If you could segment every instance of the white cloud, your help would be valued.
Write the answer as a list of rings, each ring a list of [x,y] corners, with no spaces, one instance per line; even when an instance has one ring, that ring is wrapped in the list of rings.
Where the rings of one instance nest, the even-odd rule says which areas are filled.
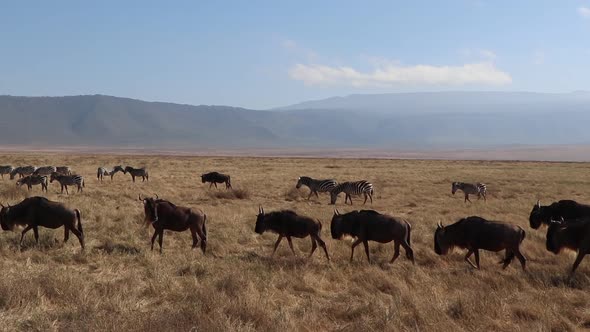
[[[590,19],[590,8],[581,6],[583,7],[579,7],[578,10],[579,16],[580,14],[583,18],[587,18]]]
[[[362,72],[348,66],[330,66],[314,64],[313,65],[297,64],[289,70],[289,74],[292,79],[302,81],[308,85],[342,85],[358,87],[385,87],[403,84],[430,84],[449,85],[482,84],[497,85],[510,84],[512,80],[511,76],[507,73],[497,69],[492,62],[470,63],[458,66],[444,66],[422,65],[404,66],[394,62],[378,64],[372,72]]]

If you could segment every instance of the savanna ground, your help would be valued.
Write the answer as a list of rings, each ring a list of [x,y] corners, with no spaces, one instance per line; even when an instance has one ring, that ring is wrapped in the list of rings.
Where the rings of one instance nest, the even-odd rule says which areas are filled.
[[[52,183],[47,197],[81,210],[87,246],[83,253],[75,237],[63,245],[63,230],[40,229],[41,243],[36,248],[32,232],[28,233],[22,251],[16,250],[20,232],[3,232],[0,236],[0,325],[2,330],[43,331],[53,330],[182,331],[389,330],[568,331],[590,327],[590,260],[584,260],[573,279],[567,276],[574,257],[566,252],[556,256],[544,250],[545,229],[533,230],[528,227],[528,214],[538,198],[544,203],[567,198],[590,202],[590,178],[587,164],[573,163],[425,161],[385,160],[186,157],[43,154],[5,154],[1,164],[68,165],[86,178],[84,193],[58,194],[59,184]],[[373,264],[368,264],[361,245],[357,248],[354,263],[349,263],[350,241],[331,240],[329,227],[333,209],[326,194],[306,202],[307,189],[295,190],[296,178],[302,174],[320,178],[333,177],[340,181],[366,179],[375,185],[374,209],[410,220],[416,266],[405,259],[404,253],[390,266],[394,245],[370,243]],[[433,232],[438,221],[448,224],[471,214],[518,224],[528,232],[522,248],[528,259],[528,270],[524,273],[516,260],[504,271],[498,264],[501,254],[483,252],[481,271],[474,270],[463,261],[464,251],[440,257],[433,252]],[[192,250],[190,233],[165,233],[163,254],[150,250],[149,243],[153,230],[143,225],[143,206],[137,199],[139,194],[156,194],[179,205],[202,208],[208,216],[208,253]],[[332,260],[329,264],[319,249],[310,260],[305,258],[311,247],[310,238],[293,240],[298,256],[294,258],[284,240],[274,258],[270,258],[276,234],[256,235],[253,230],[259,204],[269,211],[288,208],[323,221],[323,234]],[[129,175],[117,174],[113,181],[96,182],[96,167],[117,165],[146,166],[150,173],[150,181],[132,183]],[[464,205],[462,195],[451,196],[451,181],[485,181],[489,190],[489,202],[475,201]],[[0,181],[0,202],[15,204],[27,196],[42,194],[37,186],[29,193],[6,178]],[[199,174],[214,170],[231,174],[235,193],[201,184]],[[354,198],[354,207],[344,206],[342,194],[336,205],[341,213],[360,208],[362,201]]]

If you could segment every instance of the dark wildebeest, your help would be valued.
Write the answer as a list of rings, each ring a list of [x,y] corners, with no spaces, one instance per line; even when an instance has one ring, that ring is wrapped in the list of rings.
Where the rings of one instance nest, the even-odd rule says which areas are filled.
[[[81,221],[80,213],[78,209],[73,210],[66,207],[62,203],[50,201],[43,197],[36,196],[25,199],[15,206],[2,206],[0,213],[0,224],[2,229],[6,231],[11,230],[17,225],[26,226],[21,235],[19,246],[21,245],[25,234],[30,230],[33,229],[36,242],[38,245],[39,239],[38,226],[54,229],[64,226],[65,231],[64,238],[64,242],[68,242],[70,230],[79,240],[82,249],[84,249],[84,234]]]
[[[168,201],[159,199],[156,194],[156,198],[142,198],[140,194],[139,200],[144,202],[145,221],[147,225],[151,224],[155,230],[151,240],[151,250],[153,250],[155,240],[157,236],[160,249],[160,253],[162,253],[163,235],[165,230],[169,230],[177,232],[182,232],[189,229],[193,240],[192,248],[196,248],[200,237],[200,247],[203,253],[206,253],[207,237],[206,222],[207,218],[202,210],[178,206]]]
[[[400,253],[400,244],[406,252],[406,257],[414,263],[413,251],[410,245],[411,225],[405,220],[382,214],[372,210],[353,211],[345,214],[341,214],[335,209],[331,224],[331,234],[333,239],[340,239],[345,236],[350,236],[356,239],[352,245],[350,261],[352,262],[354,254],[355,247],[363,242],[368,261],[371,262],[369,251],[368,241],[375,241],[381,243],[386,243],[394,241],[394,255],[390,262],[393,263],[398,257]]]
[[[216,172],[212,172],[204,174],[201,175],[202,181],[202,183],[210,182],[210,189],[214,184],[217,189],[217,183],[225,183],[226,187],[226,189],[230,189],[232,188],[231,184],[231,180],[229,175],[223,174]]]
[[[506,249],[505,258],[499,263],[503,263],[503,268],[506,268],[516,255],[522,266],[523,270],[525,269],[526,259],[520,251],[520,245],[525,237],[525,232],[521,227],[504,223],[489,221],[477,216],[473,216],[464,218],[453,224],[448,226],[438,225],[434,235],[434,249],[437,254],[442,255],[447,254],[449,250],[456,246],[468,250],[465,259],[472,267],[480,269],[479,258],[479,249],[496,252]],[[475,266],[468,258],[475,253]]]
[[[323,249],[328,261],[330,260],[325,243],[321,238],[322,223],[305,216],[301,216],[290,210],[277,211],[266,214],[261,206],[259,209],[255,226],[255,233],[262,234],[266,231],[277,233],[279,236],[274,246],[273,252],[271,256],[274,256],[275,252],[283,237],[287,238],[290,247],[294,255],[296,255],[292,244],[291,237],[302,238],[309,236],[311,237],[312,247],[311,251],[308,257],[311,257],[317,247],[317,242]]]
[[[590,206],[588,205],[578,203],[572,200],[559,200],[561,201],[555,202],[548,206],[541,206],[540,201],[537,201],[532,210],[529,217],[530,227],[537,230],[542,224],[549,225],[552,220],[561,220],[562,217],[566,223],[570,220],[590,218]]]
[[[135,168],[128,166],[126,166],[124,170],[124,174],[128,173],[132,176],[132,181],[135,182],[135,178],[138,177],[142,177],[142,182],[146,181],[147,179],[149,182],[149,176],[148,172],[145,167],[139,168]]]
[[[551,221],[549,225],[546,237],[546,249],[557,255],[562,249],[568,249],[577,251],[577,256],[573,264],[571,272],[573,274],[581,262],[585,255],[590,253],[590,219],[570,220],[566,223],[563,217],[560,221]]]
[[[30,175],[25,177],[21,178],[16,181],[16,185],[20,187],[21,186],[26,184],[29,191],[30,190],[31,190],[33,185],[41,185],[42,191],[46,191],[47,193],[48,187],[48,183],[47,176],[35,175]]]

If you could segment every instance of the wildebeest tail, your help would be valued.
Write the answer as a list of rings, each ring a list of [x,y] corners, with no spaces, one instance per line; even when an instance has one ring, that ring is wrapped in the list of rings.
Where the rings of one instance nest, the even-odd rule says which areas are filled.
[[[519,225],[521,238],[520,241],[521,244],[522,242],[525,238],[526,237],[526,233]]]
[[[77,221],[77,228],[79,232],[83,234],[83,227],[82,227],[80,211],[77,209],[74,210],[76,215]]]
[[[410,223],[406,221],[407,229],[407,233],[406,237],[407,236],[406,240],[408,245],[411,245],[411,225]]]

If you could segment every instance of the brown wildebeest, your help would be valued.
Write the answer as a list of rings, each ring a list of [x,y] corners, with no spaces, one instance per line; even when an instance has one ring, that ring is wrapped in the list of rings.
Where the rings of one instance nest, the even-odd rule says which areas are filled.
[[[584,218],[590,218],[590,205],[582,204],[572,200],[561,200],[546,206],[541,206],[540,200],[535,204],[532,209],[529,217],[530,227],[537,230],[542,224],[549,225],[552,220],[560,220],[563,218],[565,223],[566,221]]]
[[[439,223],[434,235],[434,250],[439,255],[446,255],[450,249],[456,246],[468,250],[464,260],[473,267],[479,269],[479,249],[497,252],[506,249],[505,258],[499,263],[503,263],[503,268],[506,268],[516,256],[522,265],[523,270],[525,269],[526,259],[522,254],[519,247],[525,237],[525,232],[521,227],[504,223],[489,221],[477,216],[473,216],[464,218],[449,226],[444,226]],[[475,256],[475,265],[468,259],[473,253]]]
[[[577,251],[577,255],[572,267],[571,274],[573,274],[581,262],[585,255],[590,253],[590,219],[571,220],[566,223],[562,217],[560,221],[552,221],[549,226],[546,237],[546,249],[557,255],[561,250],[566,249]]]
[[[38,245],[39,239],[38,226],[54,229],[64,226],[65,231],[64,236],[64,242],[68,242],[70,230],[79,240],[82,249],[84,249],[84,234],[81,221],[80,212],[77,208],[73,210],[66,207],[62,203],[50,201],[43,197],[36,196],[25,199],[17,205],[4,207],[3,204],[0,213],[0,224],[2,229],[6,231],[14,229],[15,225],[26,226],[21,235],[19,246],[21,245],[25,234],[30,230],[33,229],[36,242]]]
[[[210,189],[214,184],[217,189],[217,183],[225,183],[226,187],[226,189],[230,189],[232,188],[231,183],[231,179],[229,175],[223,174],[216,172],[212,172],[204,174],[201,175],[202,181],[202,183],[210,182]]]
[[[286,237],[292,252],[296,255],[292,244],[291,237],[302,238],[309,236],[311,237],[312,249],[308,257],[311,257],[317,247],[317,242],[323,249],[328,261],[330,260],[325,243],[321,238],[322,223],[305,216],[298,215],[294,211],[288,210],[277,211],[266,214],[261,206],[259,208],[255,228],[255,233],[262,234],[266,231],[270,231],[278,234],[279,236],[275,244],[271,258],[275,253],[277,248],[283,237]]]
[[[371,262],[369,251],[368,241],[375,241],[381,243],[386,243],[394,241],[394,255],[390,262],[391,264],[399,257],[401,245],[406,253],[406,257],[414,263],[413,251],[410,245],[411,226],[407,221],[379,213],[373,210],[368,210],[354,211],[344,214],[340,214],[336,209],[332,218],[331,227],[331,234],[333,239],[339,239],[347,235],[356,239],[352,245],[350,261],[352,262],[354,254],[355,247],[363,242],[368,261]]]
[[[162,253],[163,234],[165,229],[177,232],[182,232],[189,229],[193,240],[192,249],[196,248],[200,237],[200,246],[203,253],[206,253],[207,238],[206,221],[207,217],[201,210],[178,206],[168,201],[160,199],[156,194],[156,198],[142,198],[140,194],[139,200],[144,202],[145,221],[147,225],[151,224],[155,230],[151,240],[151,250],[153,250],[155,240],[157,236],[160,249],[160,253]]]

